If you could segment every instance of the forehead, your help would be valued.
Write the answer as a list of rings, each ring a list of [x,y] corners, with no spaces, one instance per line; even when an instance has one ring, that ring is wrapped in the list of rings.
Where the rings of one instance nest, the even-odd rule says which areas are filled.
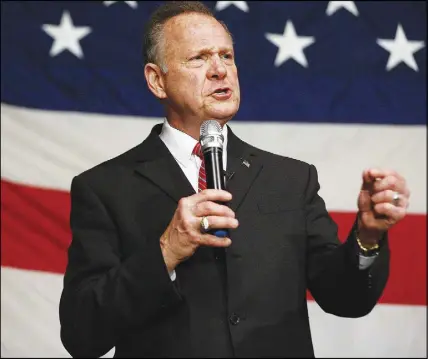
[[[191,13],[189,14],[181,14],[167,21],[164,28],[165,43],[167,51],[170,50],[178,50],[181,52],[188,51],[192,51],[202,47],[232,47],[232,39],[223,26],[215,18],[201,14]]]

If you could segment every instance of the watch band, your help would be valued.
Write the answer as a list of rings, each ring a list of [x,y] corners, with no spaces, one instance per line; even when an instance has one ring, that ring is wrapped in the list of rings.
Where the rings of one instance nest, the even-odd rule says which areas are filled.
[[[358,234],[356,231],[356,240],[359,247],[360,253],[362,255],[368,257],[375,256],[379,253],[380,249],[380,247],[378,243],[375,244],[370,246],[368,245],[363,245],[360,240],[358,236]]]

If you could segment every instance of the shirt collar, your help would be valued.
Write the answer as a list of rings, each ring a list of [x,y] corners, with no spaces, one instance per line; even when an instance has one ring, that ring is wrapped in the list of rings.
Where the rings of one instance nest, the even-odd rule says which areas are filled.
[[[171,153],[176,159],[181,164],[186,168],[192,158],[192,153],[195,146],[198,141],[192,137],[185,133],[171,126],[165,118],[163,125],[161,134],[159,135],[161,139],[165,144]],[[228,136],[227,126],[223,125],[222,133],[224,138],[223,151],[224,155],[226,155],[227,144]]]

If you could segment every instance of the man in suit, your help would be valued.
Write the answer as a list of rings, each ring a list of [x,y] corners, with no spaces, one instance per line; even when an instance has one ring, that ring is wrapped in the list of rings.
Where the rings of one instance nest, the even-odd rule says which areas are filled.
[[[310,357],[314,356],[305,293],[309,289],[317,302],[326,312],[345,317],[360,317],[369,313],[376,304],[387,282],[389,264],[388,229],[405,216],[409,195],[405,180],[391,170],[371,169],[363,171],[361,191],[358,195],[358,215],[346,241],[342,244],[337,237],[337,227],[329,216],[320,195],[316,168],[301,161],[272,154],[241,141],[226,124],[238,111],[240,99],[239,85],[231,36],[225,24],[219,22],[205,6],[196,2],[171,2],[159,8],[148,23],[145,38],[145,75],[149,89],[166,108],[166,121],[154,127],[149,136],[138,146],[75,177],[71,189],[72,206],[71,219],[72,239],[60,305],[61,337],[65,347],[74,357],[100,357],[115,347],[115,357]],[[206,119],[216,119],[221,126],[224,139],[224,167],[235,175],[227,182],[227,191],[204,189],[204,179],[198,180],[202,163],[198,151],[199,127]],[[211,228],[229,228],[231,238],[218,238],[206,233],[205,223]]]

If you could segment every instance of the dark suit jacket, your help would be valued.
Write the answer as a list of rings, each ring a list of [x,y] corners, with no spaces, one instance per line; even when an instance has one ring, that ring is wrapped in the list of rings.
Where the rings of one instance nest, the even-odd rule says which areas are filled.
[[[234,198],[230,204],[240,222],[239,228],[231,232],[232,245],[227,250],[200,247],[194,255],[176,268],[177,280],[171,281],[162,257],[159,239],[172,217],[180,199],[195,193],[182,171],[159,137],[161,125],[156,125],[145,141],[132,149],[75,177],[71,187],[71,219],[72,239],[60,305],[61,339],[66,349],[75,357],[99,357],[115,346],[115,357],[310,357],[314,355],[309,325],[306,298],[307,288],[324,311],[340,316],[359,317],[368,314],[376,304],[387,282],[389,263],[389,248],[385,237],[380,254],[369,270],[358,270],[358,252],[353,231],[343,245],[337,239],[337,226],[328,215],[324,202],[318,194],[319,186],[315,167],[300,161],[275,155],[253,147],[237,138],[229,128],[228,153],[228,170],[235,173],[227,185]],[[249,167],[242,164],[242,159],[249,161]]]

